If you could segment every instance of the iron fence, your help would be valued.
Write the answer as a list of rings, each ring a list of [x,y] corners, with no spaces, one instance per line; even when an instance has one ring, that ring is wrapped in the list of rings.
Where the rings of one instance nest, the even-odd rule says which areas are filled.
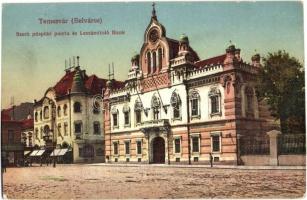
[[[296,154],[306,154],[306,147],[305,134],[283,134],[278,136],[278,153],[279,155]]]
[[[266,155],[270,154],[270,144],[269,137],[267,136],[260,137],[250,136],[245,136],[241,138],[240,139],[240,154],[243,155]]]

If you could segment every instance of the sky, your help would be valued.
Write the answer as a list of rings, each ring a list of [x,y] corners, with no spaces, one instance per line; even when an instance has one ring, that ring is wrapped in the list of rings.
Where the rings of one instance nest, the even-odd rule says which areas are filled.
[[[80,67],[85,69],[88,75],[94,74],[102,78],[108,78],[108,65],[113,62],[115,69],[115,79],[125,80],[131,65],[130,59],[135,53],[139,53],[144,39],[144,32],[150,21],[152,8],[151,2],[125,2],[109,3],[47,3],[3,4],[2,13],[2,40],[1,71],[2,75],[1,90],[1,104],[3,109],[9,107],[13,96],[15,105],[25,102],[32,102],[36,99],[42,98],[46,90],[56,84],[64,74],[65,61],[74,56],[80,56]],[[166,27],[166,36],[175,39],[179,39],[180,35],[184,33],[189,37],[190,45],[198,54],[200,58],[204,59],[223,54],[230,42],[240,48],[243,60],[249,62],[252,55],[257,52],[262,56],[266,56],[268,52],[274,52],[283,49],[303,63],[304,61],[304,40],[303,17],[303,2],[156,2],[156,8],[157,16],[160,23]],[[122,35],[84,36],[80,35],[74,36],[48,37],[16,36],[16,32],[43,32],[56,32],[103,31],[122,30],[126,33]],[[61,19],[82,18],[97,18],[102,19],[102,24],[39,24],[39,18],[50,19]]]

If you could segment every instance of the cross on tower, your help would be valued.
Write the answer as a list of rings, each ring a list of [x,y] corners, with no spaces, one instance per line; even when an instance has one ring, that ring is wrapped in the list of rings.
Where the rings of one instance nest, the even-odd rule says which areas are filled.
[[[155,7],[155,3],[153,1],[152,6],[153,7],[152,14],[152,18],[156,18],[156,12]]]

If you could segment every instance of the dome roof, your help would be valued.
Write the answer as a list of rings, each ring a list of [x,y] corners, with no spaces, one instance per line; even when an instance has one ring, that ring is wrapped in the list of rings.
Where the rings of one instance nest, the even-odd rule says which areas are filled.
[[[187,36],[184,34],[183,33],[180,37],[180,42],[188,42],[189,41],[188,36]]]

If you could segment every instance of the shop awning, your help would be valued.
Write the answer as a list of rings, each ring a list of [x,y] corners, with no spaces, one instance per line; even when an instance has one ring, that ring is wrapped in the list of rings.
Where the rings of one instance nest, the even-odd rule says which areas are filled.
[[[32,152],[30,151],[24,151],[24,156],[26,156]]]
[[[36,155],[39,151],[40,150],[35,150],[29,155],[32,156],[36,156]]]
[[[35,156],[41,156],[45,151],[46,150],[39,150]]]
[[[58,155],[58,156],[62,156],[65,155],[68,150],[69,149],[61,149],[61,150]]]
[[[61,149],[54,149],[54,151],[49,155],[52,156],[58,156],[59,152],[60,154]]]

